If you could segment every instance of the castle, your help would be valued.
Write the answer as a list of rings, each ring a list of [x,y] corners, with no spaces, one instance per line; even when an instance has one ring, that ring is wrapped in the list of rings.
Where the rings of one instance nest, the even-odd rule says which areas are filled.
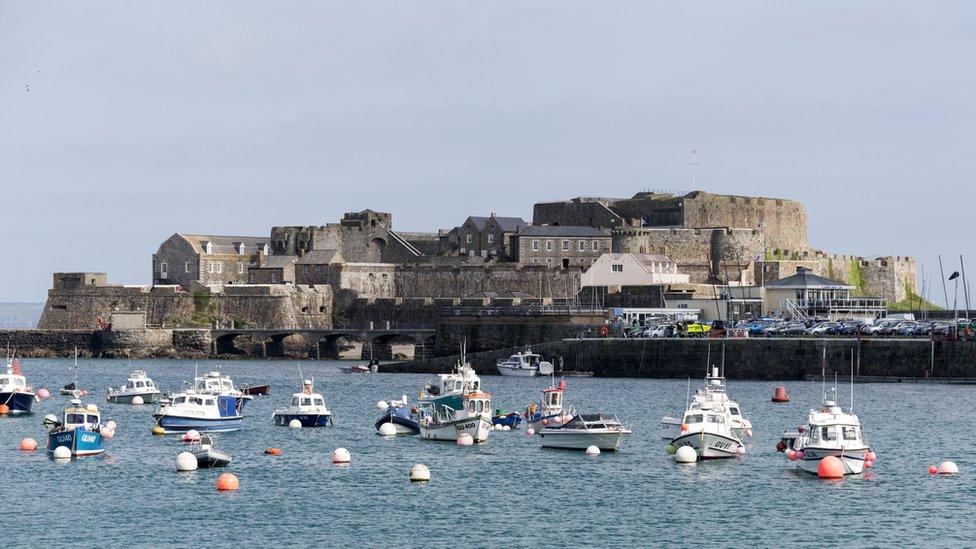
[[[446,305],[527,304],[579,299],[586,273],[608,254],[635,254],[669,265],[665,286],[673,286],[677,272],[687,276],[686,292],[696,285],[750,286],[774,280],[804,267],[819,275],[849,282],[859,293],[898,302],[915,293],[915,261],[907,256],[868,258],[834,254],[812,248],[807,236],[807,214],[801,203],[783,199],[722,195],[696,191],[682,195],[642,192],[628,198],[580,198],[535,204],[531,223],[517,217],[466,216],[457,227],[426,233],[395,232],[392,214],[368,210],[346,213],[339,222],[316,226],[273,226],[268,236],[225,236],[175,233],[163,242],[152,257],[152,286],[110,286],[102,273],[57,273],[38,328],[96,329],[117,312],[145,311],[148,326],[250,325],[324,328],[400,318],[405,323],[430,323],[438,308]]]

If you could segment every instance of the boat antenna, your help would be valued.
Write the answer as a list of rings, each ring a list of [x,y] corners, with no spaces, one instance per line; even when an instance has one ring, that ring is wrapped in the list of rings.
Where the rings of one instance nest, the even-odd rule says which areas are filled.
[[[854,365],[853,348],[851,351],[851,366],[850,389],[850,413],[853,414],[854,412]]]
[[[685,409],[687,410],[689,406],[690,402],[690,386],[691,380],[690,376],[687,380],[686,395],[686,402]]]
[[[720,377],[724,378],[725,360],[725,340],[723,339],[722,343],[721,364],[721,368]]]
[[[710,364],[710,340],[707,345],[706,364],[706,381],[709,376],[710,372],[711,365]]]
[[[298,368],[300,379],[300,384],[303,388],[304,386],[304,378],[301,369],[300,363],[296,360],[296,364]]]
[[[822,384],[823,400],[827,400],[826,389],[825,385],[826,383],[825,379],[826,356],[826,340],[824,340],[822,352]]]

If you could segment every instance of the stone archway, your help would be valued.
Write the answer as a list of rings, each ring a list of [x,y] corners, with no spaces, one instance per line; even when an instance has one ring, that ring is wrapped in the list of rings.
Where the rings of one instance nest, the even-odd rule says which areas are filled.
[[[369,355],[362,339],[359,335],[349,333],[347,334],[335,334],[326,336],[319,339],[317,343],[317,350],[318,358],[325,360],[336,360],[347,359],[360,360]]]
[[[254,352],[255,342],[253,337],[247,334],[235,333],[220,335],[215,341],[215,353],[217,356],[226,355],[242,355]]]
[[[308,358],[308,344],[302,334],[298,333],[280,333],[271,335],[264,340],[265,356],[277,358]]]
[[[372,339],[372,351],[373,357],[377,360],[410,360],[415,356],[417,343],[414,337],[404,334],[383,334]]]

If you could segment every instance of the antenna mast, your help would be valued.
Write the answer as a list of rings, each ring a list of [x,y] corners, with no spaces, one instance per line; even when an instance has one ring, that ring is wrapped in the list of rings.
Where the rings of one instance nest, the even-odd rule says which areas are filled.
[[[691,156],[691,162],[689,163],[691,172],[691,181],[692,191],[696,190],[696,168],[699,163],[696,158],[697,158],[697,151],[693,148]]]

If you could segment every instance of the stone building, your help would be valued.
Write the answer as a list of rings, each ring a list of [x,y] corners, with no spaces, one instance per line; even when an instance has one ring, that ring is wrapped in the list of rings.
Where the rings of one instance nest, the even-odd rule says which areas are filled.
[[[519,232],[518,259],[519,266],[541,266],[549,268],[567,268],[572,267],[587,268],[603,254],[612,251],[612,238],[610,230],[584,226],[530,226]]]
[[[257,264],[260,256],[267,256],[270,252],[269,239],[264,237],[208,235],[195,235],[176,233],[161,244],[152,258],[153,264],[153,285],[179,285],[188,289],[195,283],[207,286],[225,284],[247,284],[249,268]]]
[[[396,262],[414,262],[425,256],[420,248],[431,248],[439,237],[431,233],[411,233],[416,245],[408,239],[392,230],[392,214],[368,210],[346,213],[339,223],[332,223],[320,226],[281,226],[272,228],[270,241],[275,255],[291,255],[302,256],[309,252],[319,250],[336,250],[346,261],[365,263]]]
[[[260,256],[257,265],[250,267],[248,271],[248,284],[294,284],[296,279],[296,264],[299,258],[296,256],[280,256],[272,255],[270,256]]]
[[[334,278],[331,267],[343,263],[343,256],[336,250],[312,250],[305,253],[296,260],[295,275],[295,283],[301,285],[331,284]]]
[[[500,217],[492,213],[489,217],[471,216],[457,229],[458,254],[486,259],[499,258],[505,260],[515,260],[517,256],[517,234],[530,224],[518,217]]]
[[[753,284],[752,262],[763,254],[763,232],[758,229],[740,229],[718,228],[707,229],[657,228],[640,228],[621,228],[613,230],[613,251],[620,253],[658,254],[667,256],[681,266],[683,272],[689,275],[692,283],[726,283]]]
[[[584,225],[605,228],[635,228],[646,227],[703,229],[710,228],[759,229],[766,237],[763,249],[806,250],[810,248],[807,235],[807,216],[803,205],[795,201],[772,198],[717,195],[696,190],[681,196],[646,192],[638,193],[630,198],[611,198],[581,197],[559,202],[537,203],[534,208],[533,224]]]

